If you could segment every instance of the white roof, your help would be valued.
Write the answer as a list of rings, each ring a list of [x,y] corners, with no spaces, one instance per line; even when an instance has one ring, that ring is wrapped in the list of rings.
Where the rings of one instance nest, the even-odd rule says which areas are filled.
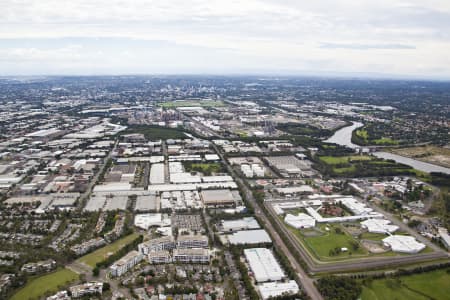
[[[427,247],[423,244],[417,241],[414,237],[410,236],[396,235],[392,235],[382,240],[384,241],[382,242],[391,247],[392,251],[396,252],[407,253],[417,253],[421,251]]]
[[[300,213],[296,216],[291,214],[287,214],[284,220],[286,224],[298,229],[299,228],[310,228],[315,226],[315,219],[308,215],[303,213]]]
[[[238,231],[228,236],[228,241],[229,239],[230,244],[236,245],[241,244],[254,244],[267,243],[271,243],[272,241],[270,237],[267,232],[263,229],[258,229],[260,230],[248,230]]]
[[[243,218],[235,220],[223,220],[221,225],[224,231],[231,231],[243,229],[249,230],[247,229],[259,229],[260,227],[258,223],[254,217],[245,217],[247,218]]]
[[[134,224],[135,226],[146,230],[150,227],[153,226],[166,226],[170,225],[170,219],[163,219],[163,218],[161,213],[151,213],[147,214],[137,214],[134,219]]]
[[[286,276],[270,250],[265,248],[251,248],[244,250],[244,254],[250,266],[250,268],[257,282],[276,281],[283,279]]]
[[[201,178],[199,176],[191,175],[191,173],[171,173],[170,176],[170,181],[173,183],[199,183],[201,182]]]
[[[369,219],[359,223],[363,226],[370,232],[375,233],[392,233],[399,229],[399,227],[395,225],[390,225],[391,222],[389,220],[381,219]]]
[[[123,191],[127,191],[131,190],[131,184],[127,182],[111,182],[95,186],[93,191],[96,192],[106,192]]]
[[[295,294],[299,292],[299,288],[297,283],[293,280],[288,281],[290,282],[268,282],[258,285],[259,290],[263,299],[267,299],[271,297],[275,297],[283,295],[284,293],[291,294]]]
[[[150,184],[163,184],[165,179],[165,170],[164,172],[165,167],[163,163],[155,163],[157,164],[152,164],[150,171],[150,176],[149,178]]]

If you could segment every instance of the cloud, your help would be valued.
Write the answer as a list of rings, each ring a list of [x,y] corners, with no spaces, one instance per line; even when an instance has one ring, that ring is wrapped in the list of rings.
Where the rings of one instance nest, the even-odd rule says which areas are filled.
[[[370,50],[374,49],[381,50],[397,50],[412,49],[416,49],[416,47],[412,45],[400,44],[353,44],[331,43],[321,43],[320,48],[327,49],[344,49],[365,50]]]
[[[61,65],[68,66],[67,72],[82,72],[81,68],[91,65],[95,68],[120,71],[137,69],[151,73],[165,68],[176,71],[176,66],[196,72],[201,72],[208,69],[221,70],[226,69],[253,70],[263,68],[267,70],[306,70],[324,72],[338,70],[357,72],[381,71],[399,74],[421,74],[425,76],[450,76],[450,59],[447,54],[450,50],[450,2],[446,0],[430,0],[425,2],[417,0],[333,0],[311,1],[283,0],[190,0],[136,0],[132,1],[114,0],[75,0],[71,1],[53,0],[3,0],[0,12],[0,51],[4,57],[0,62],[0,73],[14,71],[14,63],[21,65],[20,71],[46,73],[46,68],[59,69]],[[127,66],[120,61],[121,53],[132,53],[134,57]],[[47,65],[37,65],[32,62],[45,60]],[[161,60],[157,62],[149,57],[149,53]],[[70,45],[79,45],[82,49],[71,49]],[[96,56],[99,50],[105,54],[100,57]],[[204,63],[200,57],[205,57],[208,64]]]

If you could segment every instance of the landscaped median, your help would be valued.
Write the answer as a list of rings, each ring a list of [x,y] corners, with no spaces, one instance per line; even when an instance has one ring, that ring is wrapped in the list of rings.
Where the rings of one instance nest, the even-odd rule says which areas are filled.
[[[30,278],[25,286],[22,288],[12,296],[11,300],[17,300],[40,299],[41,297],[53,294],[64,287],[69,285],[69,284],[79,280],[79,275],[68,269],[62,268],[54,272],[40,276]]]

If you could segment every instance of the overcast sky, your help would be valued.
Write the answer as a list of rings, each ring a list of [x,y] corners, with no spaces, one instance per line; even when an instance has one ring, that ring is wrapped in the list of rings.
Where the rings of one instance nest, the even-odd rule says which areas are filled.
[[[221,74],[251,73],[300,75],[305,74],[335,75],[340,74],[356,75],[379,74],[431,78],[450,79],[450,0],[399,1],[395,0],[308,0],[222,0],[165,0],[161,1],[127,0],[0,0],[0,75],[61,74],[103,74],[198,73]]]

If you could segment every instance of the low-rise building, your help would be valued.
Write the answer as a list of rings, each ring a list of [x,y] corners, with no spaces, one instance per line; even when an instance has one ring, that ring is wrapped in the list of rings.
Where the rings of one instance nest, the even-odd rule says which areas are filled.
[[[180,235],[178,238],[176,245],[178,246],[176,247],[182,249],[193,248],[208,248],[208,243],[209,241],[207,236],[201,235]]]
[[[196,248],[198,249],[175,249],[173,252],[173,259],[175,262],[188,263],[209,263],[209,250],[200,248]]]
[[[110,274],[115,277],[117,276],[121,276],[122,275],[139,263],[143,259],[143,255],[139,252],[135,250],[133,250],[123,257],[117,261],[109,268],[110,270]]]
[[[73,298],[79,298],[87,295],[102,294],[103,288],[103,282],[99,282],[93,281],[92,282],[88,282],[83,284],[70,287],[69,289]]]
[[[172,262],[172,259],[170,255],[169,251],[165,250],[160,250],[162,251],[155,251],[148,253],[148,259],[149,263],[155,264],[159,264],[168,263]]]
[[[42,272],[47,272],[56,268],[56,263],[54,260],[50,259],[49,260],[41,261],[33,263],[28,263],[23,265],[21,269],[22,272],[30,274],[34,274]]]
[[[176,245],[175,241],[173,237],[174,236],[165,236],[163,237],[149,240],[145,242],[138,245],[139,252],[143,254],[143,255],[147,255],[151,252],[155,251],[168,250],[174,249]]]

